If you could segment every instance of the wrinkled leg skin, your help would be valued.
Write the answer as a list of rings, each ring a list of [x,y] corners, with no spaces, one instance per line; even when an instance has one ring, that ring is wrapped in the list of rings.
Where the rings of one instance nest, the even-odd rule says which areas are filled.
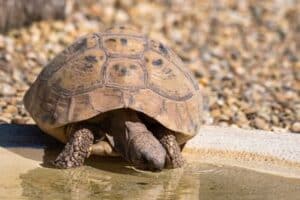
[[[85,159],[89,156],[91,148],[92,145],[94,140],[94,136],[91,129],[86,126],[83,125],[79,126],[73,125],[68,134],[69,134],[69,140],[62,151],[53,163],[55,167],[59,168],[64,169],[82,166],[84,162]]]
[[[166,159],[166,163],[165,168],[171,169],[178,168],[182,167],[184,165],[185,161],[181,153],[181,149],[176,140],[176,138],[174,134],[172,134],[172,131],[165,129],[161,128],[157,130],[156,134],[158,139],[163,146],[166,150],[167,154]]]

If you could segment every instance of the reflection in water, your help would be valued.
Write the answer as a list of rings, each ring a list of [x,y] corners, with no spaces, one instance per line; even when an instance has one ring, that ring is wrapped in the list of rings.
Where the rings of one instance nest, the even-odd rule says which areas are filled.
[[[74,169],[62,170],[43,168],[39,168],[32,170],[25,174],[21,175],[23,191],[23,196],[32,199],[89,199],[122,199],[126,200],[139,199],[151,200],[166,199],[198,199],[198,193],[200,185],[200,180],[187,178],[183,177],[184,169],[168,170],[161,173],[139,172],[129,168],[125,168],[128,172],[123,174],[111,172],[121,167],[120,163],[115,163],[103,163],[103,165],[110,165],[111,171],[104,171],[90,166],[86,166]]]
[[[39,199],[119,199],[130,200],[134,199],[157,200],[190,199],[188,200],[201,199],[293,199],[300,196],[300,180],[287,179],[281,177],[273,176],[239,168],[190,163],[184,169],[166,170],[160,173],[140,172],[124,166],[126,164],[112,158],[110,161],[99,160],[89,161],[87,166],[74,169],[62,170],[46,168],[38,168],[21,175],[23,193],[23,197],[32,200]]]

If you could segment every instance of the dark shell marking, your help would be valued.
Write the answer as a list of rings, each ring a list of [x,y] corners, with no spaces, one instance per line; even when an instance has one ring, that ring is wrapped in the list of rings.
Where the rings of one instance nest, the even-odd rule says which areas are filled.
[[[166,47],[161,43],[160,42],[159,47],[160,52],[166,55],[168,54],[168,51]]]
[[[94,56],[85,56],[85,60],[88,62],[92,63],[96,63],[97,62],[97,58]]]
[[[152,63],[153,65],[158,66],[162,65],[163,63],[162,59],[156,59],[158,60],[153,60]]]
[[[120,40],[122,45],[127,45],[127,39],[125,38],[121,38]]]

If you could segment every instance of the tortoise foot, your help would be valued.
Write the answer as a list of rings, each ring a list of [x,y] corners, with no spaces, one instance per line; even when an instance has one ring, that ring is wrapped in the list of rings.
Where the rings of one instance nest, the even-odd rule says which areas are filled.
[[[85,128],[81,128],[70,134],[70,138],[68,142],[65,146],[62,152],[61,152],[53,163],[55,167],[64,169],[69,168],[81,166],[83,165],[85,159],[89,156],[91,147],[93,143],[94,137],[92,133],[89,129]]]
[[[181,153],[181,149],[176,140],[176,138],[173,134],[168,132],[169,131],[165,131],[163,132],[159,132],[158,134],[158,138],[160,142],[166,150],[167,154],[166,159],[166,163],[165,167],[170,169],[171,168],[179,168],[183,166],[185,162],[185,161]]]

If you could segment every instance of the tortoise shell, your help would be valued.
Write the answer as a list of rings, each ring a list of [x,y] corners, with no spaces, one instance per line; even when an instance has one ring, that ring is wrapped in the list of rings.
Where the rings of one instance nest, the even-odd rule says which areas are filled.
[[[64,142],[67,140],[63,129],[67,124],[90,119],[102,113],[116,109],[129,108],[143,113],[159,122],[164,126],[176,132],[179,143],[183,143],[197,133],[201,122],[202,97],[196,81],[177,55],[165,45],[149,38],[131,27],[118,26],[101,33],[93,33],[80,38],[55,57],[51,62],[46,65],[24,97],[25,106],[39,127],[47,133]]]

